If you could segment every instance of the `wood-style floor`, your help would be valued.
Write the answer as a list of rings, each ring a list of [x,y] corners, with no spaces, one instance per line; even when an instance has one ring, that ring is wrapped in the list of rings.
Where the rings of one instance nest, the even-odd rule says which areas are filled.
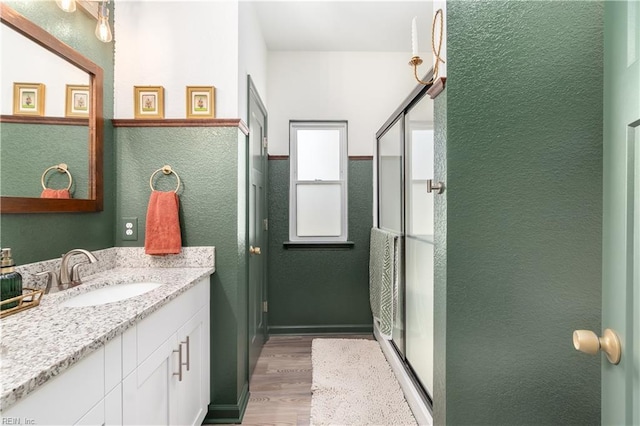
[[[272,336],[265,345],[258,360],[250,385],[250,399],[241,425],[308,425],[310,421],[312,375],[311,352],[311,343],[314,338],[362,338],[373,339],[373,335],[351,335],[329,336]]]

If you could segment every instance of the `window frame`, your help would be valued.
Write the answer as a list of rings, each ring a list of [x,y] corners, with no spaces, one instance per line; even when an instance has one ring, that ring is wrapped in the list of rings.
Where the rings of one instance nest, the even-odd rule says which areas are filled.
[[[290,156],[289,217],[289,241],[293,243],[308,243],[312,244],[333,243],[346,243],[348,239],[348,122],[344,120],[329,121],[291,120],[289,124],[290,130]],[[341,232],[339,236],[297,236],[297,188],[298,184],[314,185],[339,184],[342,207],[340,214],[341,220]],[[298,179],[298,164],[297,130],[339,130],[340,170],[340,180],[317,180],[311,181]]]

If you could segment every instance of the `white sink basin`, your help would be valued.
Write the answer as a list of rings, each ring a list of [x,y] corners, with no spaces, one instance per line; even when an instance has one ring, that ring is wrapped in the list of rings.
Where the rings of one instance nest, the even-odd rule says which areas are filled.
[[[163,284],[152,282],[139,282],[135,283],[131,283],[114,285],[100,288],[76,296],[61,303],[62,307],[80,307],[101,305],[119,301],[143,294],[161,286]]]

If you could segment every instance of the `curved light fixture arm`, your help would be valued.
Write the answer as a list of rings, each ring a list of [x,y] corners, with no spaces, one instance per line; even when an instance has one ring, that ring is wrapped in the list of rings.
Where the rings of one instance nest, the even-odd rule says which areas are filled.
[[[441,52],[443,36],[443,13],[442,9],[438,9],[435,14],[433,19],[431,39],[432,51],[435,57],[435,62],[433,68],[433,73],[432,78],[428,81],[421,80],[418,76],[418,66],[422,64],[423,60],[418,56],[413,56],[409,62],[409,65],[413,66],[414,70],[414,76],[418,83],[425,85],[429,85],[434,83],[438,76],[439,66],[440,62],[445,63],[441,56]],[[437,22],[439,25],[439,35],[437,49],[435,42],[435,30]]]

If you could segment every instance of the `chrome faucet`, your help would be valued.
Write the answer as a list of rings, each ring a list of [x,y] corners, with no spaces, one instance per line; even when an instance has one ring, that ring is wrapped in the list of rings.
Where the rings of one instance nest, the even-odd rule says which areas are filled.
[[[59,286],[73,286],[81,284],[78,268],[83,263],[78,263],[69,268],[68,264],[71,257],[78,254],[82,254],[88,259],[89,263],[93,263],[97,262],[97,258],[89,251],[84,249],[73,249],[63,255],[61,262],[59,277]]]

